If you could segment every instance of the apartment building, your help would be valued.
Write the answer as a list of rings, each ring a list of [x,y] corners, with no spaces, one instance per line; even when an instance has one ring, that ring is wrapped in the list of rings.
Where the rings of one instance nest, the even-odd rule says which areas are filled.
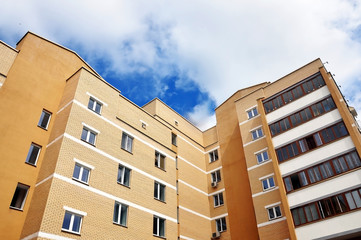
[[[360,139],[358,125],[332,77],[318,59],[276,81],[262,83],[239,90],[215,109],[217,125],[205,131],[200,130],[160,100],[155,99],[141,107],[124,97],[119,90],[110,85],[75,52],[28,31],[14,48],[0,41],[0,101],[1,127],[0,149],[1,157],[0,235],[2,239],[254,239],[350,239],[361,235],[361,230],[357,220],[361,217]]]

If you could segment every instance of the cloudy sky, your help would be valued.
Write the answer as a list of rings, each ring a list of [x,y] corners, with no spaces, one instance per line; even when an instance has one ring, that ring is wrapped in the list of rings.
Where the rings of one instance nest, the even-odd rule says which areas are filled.
[[[327,69],[333,73],[346,98],[361,113],[361,3],[357,0],[297,0],[293,1],[279,0],[241,0],[235,1],[207,0],[184,0],[180,1],[148,0],[59,1],[37,0],[5,0],[1,3],[0,26],[0,39],[13,47],[28,30],[75,51],[93,67],[102,77],[120,90],[128,98],[140,106],[156,97],[161,99],[200,128],[205,129],[215,124],[213,110],[238,89],[262,82],[274,81],[317,58],[321,58]]]

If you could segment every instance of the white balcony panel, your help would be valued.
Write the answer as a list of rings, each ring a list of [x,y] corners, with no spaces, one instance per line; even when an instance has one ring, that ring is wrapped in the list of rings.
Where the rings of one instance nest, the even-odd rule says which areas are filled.
[[[318,101],[329,95],[330,95],[330,93],[327,87],[328,86],[323,86],[323,87],[292,102],[287,104],[280,108],[270,113],[266,114],[266,117],[268,124],[272,123],[288,115],[304,108],[309,105]]]
[[[275,148],[285,145],[319,130],[320,130],[335,123],[342,118],[337,108],[319,117],[313,119],[301,125],[287,131],[272,138],[273,144]]]
[[[316,240],[335,238],[361,231],[360,218],[361,220],[361,211],[356,211],[336,217],[328,219],[311,224],[295,228],[297,239],[299,240],[303,240],[318,239]]]
[[[355,147],[350,137],[349,136],[331,143],[324,146],[301,155],[300,156],[279,164],[280,171],[283,177],[285,176],[303,169],[316,164],[332,158],[336,156],[349,151]]]
[[[293,208],[312,202],[343,192],[356,188],[361,186],[361,170],[357,170],[346,174],[341,176],[338,176],[329,180],[323,182],[303,189],[289,194],[287,195],[290,207]]]

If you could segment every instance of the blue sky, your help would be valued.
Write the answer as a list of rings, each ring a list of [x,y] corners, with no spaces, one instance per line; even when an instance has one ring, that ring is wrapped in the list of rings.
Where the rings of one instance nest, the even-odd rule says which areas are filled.
[[[361,111],[361,4],[355,0],[325,0],[313,1],[309,0],[289,1],[282,0],[264,1],[223,1],[185,0],[181,1],[143,0],[123,1],[119,0],[95,1],[86,1],[6,0],[2,2],[2,13],[0,17],[0,39],[12,46],[29,30],[75,51],[83,58],[106,80],[117,88],[128,98],[140,106],[157,97],[202,129],[206,129],[215,124],[214,109],[236,91],[247,86],[267,81],[274,81],[294,70],[317,58],[327,63],[326,68],[333,73],[349,103]]]

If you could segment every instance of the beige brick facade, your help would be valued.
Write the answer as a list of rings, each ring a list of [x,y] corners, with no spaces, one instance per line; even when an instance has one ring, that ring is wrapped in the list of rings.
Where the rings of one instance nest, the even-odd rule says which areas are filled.
[[[331,95],[336,99],[342,96],[318,59],[273,83],[263,83],[237,91],[216,109],[217,125],[205,131],[200,130],[157,98],[142,107],[137,106],[104,80],[74,52],[29,32],[20,41],[15,50],[0,41],[0,94],[1,127],[4,137],[0,142],[0,154],[9,161],[0,172],[2,174],[0,188],[3,193],[0,198],[0,238],[5,239],[209,239],[297,239],[292,213],[293,207],[284,188],[282,166],[278,161],[263,101],[287,89],[313,74],[320,72],[325,80]],[[360,151],[361,137],[344,102],[340,100],[337,104],[356,149]],[[18,183],[28,186],[27,196],[21,208],[9,207]],[[115,202],[127,207],[125,225],[113,222]],[[25,163],[31,143],[41,147],[36,164]],[[44,130],[37,125],[43,109],[51,114],[49,125]],[[129,168],[129,184],[118,182],[118,169]],[[121,147],[124,133],[132,140],[132,150],[126,150]],[[77,219],[81,219],[80,229],[72,232],[65,225],[68,215],[70,229]],[[102,105],[98,113],[88,107],[90,98]],[[79,174],[89,171],[89,176],[85,181],[74,176],[75,169],[80,169]],[[260,164],[257,160],[256,154],[267,150],[268,158]],[[155,165],[155,158],[158,153],[164,161],[162,168]],[[265,189],[262,181],[271,178],[275,185]],[[252,131],[262,128],[262,135],[257,139],[252,138]],[[253,118],[249,118],[247,111],[255,107],[259,111]],[[217,183],[212,183],[212,174],[219,170],[220,175]],[[154,217],[159,218],[159,226],[154,228]],[[94,144],[88,139],[91,132],[95,137]],[[161,193],[155,197],[156,191],[164,191],[164,200]],[[274,209],[276,217],[270,215],[269,209]],[[176,144],[172,144],[172,134],[176,136]],[[220,237],[212,238],[220,230]],[[215,198],[220,205],[215,207]]]

